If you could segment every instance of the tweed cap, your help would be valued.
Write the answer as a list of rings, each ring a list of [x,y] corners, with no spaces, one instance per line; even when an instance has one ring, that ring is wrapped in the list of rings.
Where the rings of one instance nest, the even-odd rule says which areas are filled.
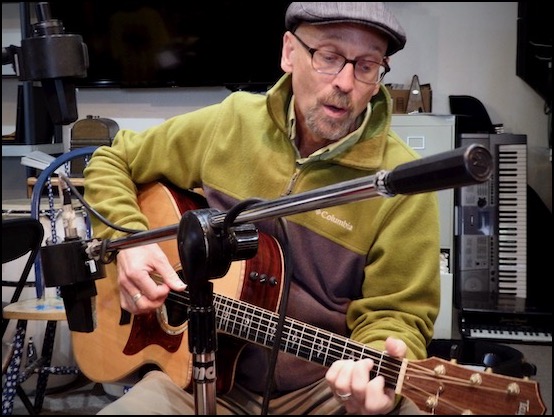
[[[319,24],[337,23],[350,22],[363,24],[377,29],[384,33],[389,39],[387,54],[389,56],[404,48],[406,41],[406,35],[404,30],[395,17],[382,2],[292,2],[287,9],[285,17],[285,25],[287,30],[294,31],[300,23]]]

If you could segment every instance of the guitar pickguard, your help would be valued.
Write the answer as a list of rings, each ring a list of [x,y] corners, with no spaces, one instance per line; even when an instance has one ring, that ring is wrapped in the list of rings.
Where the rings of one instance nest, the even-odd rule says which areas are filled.
[[[124,355],[134,355],[151,345],[159,345],[167,351],[173,353],[179,349],[183,340],[183,333],[176,335],[172,335],[167,333],[160,327],[156,313],[148,313],[135,316],[133,322],[131,331],[126,345],[123,350]]]

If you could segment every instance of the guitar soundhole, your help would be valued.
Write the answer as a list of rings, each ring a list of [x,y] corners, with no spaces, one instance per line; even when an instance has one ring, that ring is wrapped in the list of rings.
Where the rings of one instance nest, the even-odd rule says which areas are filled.
[[[166,300],[165,305],[166,315],[168,324],[173,327],[178,327],[185,323],[188,319],[188,308],[187,304],[184,299],[185,296],[181,293],[177,293],[172,291]]]
[[[167,299],[164,305],[164,323],[172,327],[181,327],[188,319],[188,309],[189,301],[188,292],[180,292],[170,291]],[[183,281],[182,269],[178,269],[176,272]]]

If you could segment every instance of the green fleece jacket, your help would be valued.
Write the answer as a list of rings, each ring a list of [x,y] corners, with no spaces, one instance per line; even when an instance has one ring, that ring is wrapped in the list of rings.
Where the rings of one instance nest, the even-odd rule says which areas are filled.
[[[141,132],[120,130],[111,147],[104,146],[97,149],[85,171],[85,196],[94,208],[118,225],[141,230],[148,229],[148,220],[139,209],[136,198],[137,185],[160,181],[169,182],[183,189],[202,187],[210,207],[225,211],[246,198],[273,199],[371,175],[420,157],[391,130],[391,100],[384,86],[372,100],[362,131],[314,157],[302,161],[288,133],[288,115],[292,96],[290,76],[285,75],[265,94],[234,92],[220,103],[169,119],[160,125]],[[327,355],[349,357],[348,349],[331,336],[337,334],[369,346],[377,352],[384,348],[384,341],[389,335],[402,339],[408,344],[408,358],[424,358],[438,312],[440,290],[439,267],[439,225],[436,193],[379,197],[288,216],[287,247],[292,267],[287,316],[327,332],[306,332],[304,343],[297,338],[287,339],[288,354],[281,352],[274,375],[276,391],[286,391],[305,386],[324,376]],[[235,380],[255,391],[263,392],[269,349],[249,343],[242,351],[236,365]],[[266,220],[256,225],[260,232],[275,236],[283,243],[282,230],[275,221]],[[121,236],[94,220],[95,235],[102,238]],[[220,341],[218,351],[226,349]]]

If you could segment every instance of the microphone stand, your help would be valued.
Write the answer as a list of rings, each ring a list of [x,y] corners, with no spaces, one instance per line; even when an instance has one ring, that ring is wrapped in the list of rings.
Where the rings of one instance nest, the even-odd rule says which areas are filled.
[[[94,259],[102,259],[109,252],[170,239],[176,236],[184,279],[190,292],[189,323],[189,349],[193,356],[193,369],[195,408],[197,414],[216,415],[216,385],[215,352],[217,348],[215,313],[213,302],[213,285],[210,279],[224,277],[233,260],[247,259],[256,255],[258,239],[257,229],[249,223],[362,200],[378,196],[392,197],[397,194],[412,194],[468,185],[486,181],[492,175],[492,156],[486,147],[476,144],[463,148],[459,148],[403,164],[390,171],[380,171],[375,175],[343,182],[303,193],[255,203],[240,213],[236,206],[232,212],[222,213],[216,209],[191,210],[184,213],[179,224],[136,233],[100,244],[97,240],[92,240],[85,252]]]

